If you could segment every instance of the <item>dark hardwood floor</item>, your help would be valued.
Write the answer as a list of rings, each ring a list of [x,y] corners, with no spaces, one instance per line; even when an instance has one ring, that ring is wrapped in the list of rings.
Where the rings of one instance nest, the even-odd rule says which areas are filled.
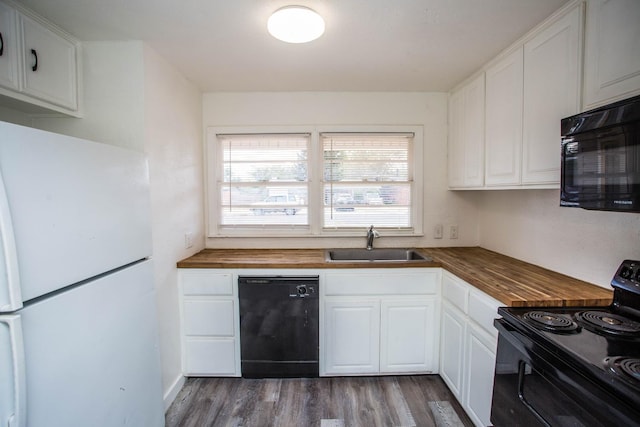
[[[435,375],[413,376],[353,377],[338,377],[307,379],[254,379],[232,378],[189,378],[166,414],[166,427],[240,426],[263,427],[273,426],[336,427],[444,426],[457,427],[474,426],[439,376]]]

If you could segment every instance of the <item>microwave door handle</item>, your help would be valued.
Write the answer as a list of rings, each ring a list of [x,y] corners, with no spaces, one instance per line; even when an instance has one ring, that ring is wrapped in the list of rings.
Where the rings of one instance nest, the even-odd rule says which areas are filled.
[[[519,363],[518,378],[518,396],[523,405],[546,427],[552,427],[542,416],[527,400],[524,394],[524,384],[525,378],[526,362],[521,360]]]
[[[22,299],[20,285],[18,260],[11,212],[9,205],[8,198],[3,178],[0,171],[0,312],[12,312],[22,308]]]
[[[9,397],[0,408],[0,425],[11,427],[26,427],[26,387],[25,364],[21,320],[19,315],[0,315],[0,348],[9,348],[9,358],[4,358],[0,359],[0,372],[9,373],[11,384]]]

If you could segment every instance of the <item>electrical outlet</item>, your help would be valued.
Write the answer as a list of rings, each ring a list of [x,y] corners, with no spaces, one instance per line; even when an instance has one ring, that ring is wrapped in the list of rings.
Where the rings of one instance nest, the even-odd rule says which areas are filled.
[[[442,224],[438,224],[434,226],[433,234],[433,238],[436,239],[442,239],[443,237],[443,226]]]
[[[188,249],[192,247],[193,245],[193,233],[191,232],[186,232],[184,236],[185,242],[185,249]]]
[[[457,239],[458,237],[458,226],[456,225],[451,225],[450,228],[450,239]]]

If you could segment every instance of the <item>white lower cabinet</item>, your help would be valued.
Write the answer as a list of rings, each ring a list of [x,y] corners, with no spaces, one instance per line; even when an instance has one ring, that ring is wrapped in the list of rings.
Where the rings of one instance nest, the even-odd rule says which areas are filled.
[[[445,301],[442,305],[440,352],[441,350],[440,369],[440,375],[458,400],[462,402],[462,390],[465,338],[467,322],[463,313],[453,307]]]
[[[180,298],[182,325],[183,372],[185,376],[240,376],[239,328],[237,290],[231,272],[218,272],[206,269],[188,269],[180,271]]]
[[[321,344],[321,375],[359,375],[437,372],[439,319],[438,312],[438,300],[440,276],[440,269],[423,269],[395,271],[370,269],[365,272],[361,270],[327,271],[322,291],[323,295],[323,326]]]
[[[442,287],[443,295],[440,342],[440,374],[476,426],[491,426],[490,418],[497,339],[497,331],[493,326],[493,320],[498,317],[497,310],[502,304],[447,271],[443,272]]]
[[[463,406],[469,416],[476,425],[481,426],[491,425],[490,418],[491,405],[492,401],[493,380],[495,368],[496,350],[496,338],[489,334],[473,322],[469,322],[465,336],[466,359],[464,366],[464,381]]]
[[[370,374],[379,372],[379,354],[380,342],[379,338],[380,322],[380,302],[376,300],[354,301],[325,301],[325,338],[324,342],[325,368],[327,374]]]
[[[452,274],[437,268],[410,269],[356,269],[326,270],[321,273],[320,294],[320,376],[331,376],[439,373],[474,423],[478,426],[489,425],[497,336],[493,323],[500,303]],[[204,269],[181,269],[180,274],[180,302],[182,329],[183,372],[185,376],[241,376],[238,295],[236,280],[243,270]],[[270,270],[269,274],[281,274]]]
[[[436,300],[432,298],[413,298],[409,300],[383,300],[381,304],[380,365],[380,373],[425,372],[432,371],[434,364],[434,349],[437,348],[436,334],[430,330],[437,326],[436,311]]]
[[[192,337],[185,337],[184,350],[184,366],[183,373],[187,376],[240,376],[236,375],[235,352],[235,341],[233,338],[211,337]]]

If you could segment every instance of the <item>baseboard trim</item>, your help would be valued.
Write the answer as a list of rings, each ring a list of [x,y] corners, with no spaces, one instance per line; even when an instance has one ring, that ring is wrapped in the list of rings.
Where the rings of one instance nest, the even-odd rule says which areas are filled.
[[[165,412],[167,411],[173,402],[184,385],[186,378],[180,374],[166,392],[163,397],[164,403],[164,408]]]

